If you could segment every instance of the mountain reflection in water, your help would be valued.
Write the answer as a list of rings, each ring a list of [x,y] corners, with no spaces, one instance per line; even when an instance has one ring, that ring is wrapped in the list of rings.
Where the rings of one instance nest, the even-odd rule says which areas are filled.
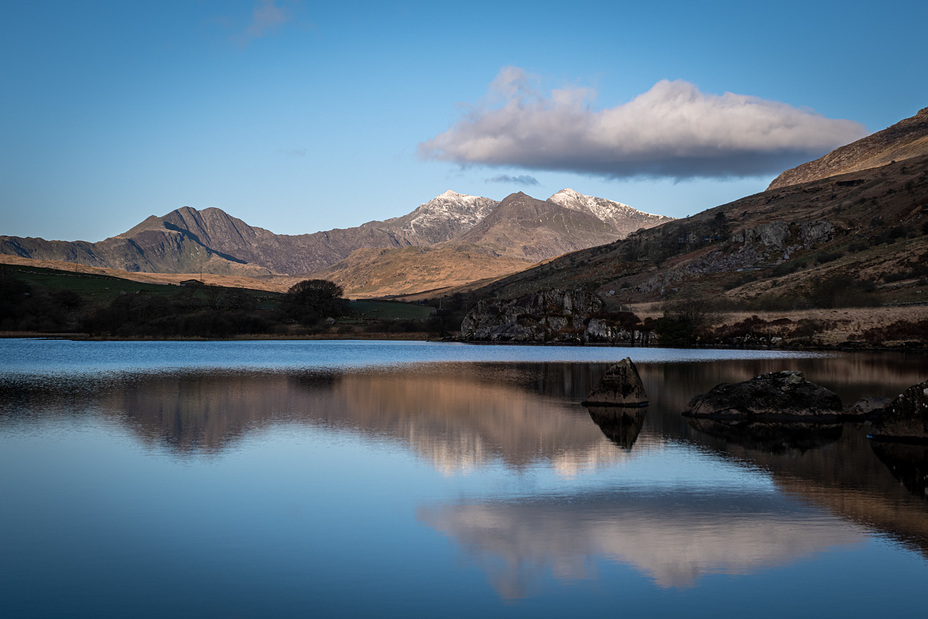
[[[438,363],[360,370],[184,371],[13,380],[0,383],[0,430],[54,416],[101,415],[122,426],[148,446],[179,460],[214,459],[246,442],[249,436],[282,425],[305,426],[399,446],[449,477],[494,467],[519,473],[541,466],[566,482],[597,471],[609,480],[591,488],[582,484],[528,495],[480,495],[420,502],[414,511],[419,522],[454,541],[486,571],[500,596],[516,599],[534,592],[538,570],[550,570],[557,579],[589,578],[595,571],[595,558],[632,566],[662,588],[693,588],[705,574],[750,574],[834,548],[855,548],[874,530],[928,556],[928,509],[923,482],[899,483],[908,474],[892,467],[891,458],[907,458],[924,470],[924,451],[896,457],[890,448],[875,454],[863,427],[847,424],[816,440],[768,443],[745,436],[699,430],[680,415],[691,398],[721,382],[737,382],[768,371],[799,369],[809,379],[836,391],[847,405],[864,396],[891,397],[926,377],[926,364],[891,355],[854,355],[807,359],[638,364],[650,401],[647,409],[596,414],[579,405],[608,367],[602,363]],[[721,467],[725,474],[713,481],[701,475]]]

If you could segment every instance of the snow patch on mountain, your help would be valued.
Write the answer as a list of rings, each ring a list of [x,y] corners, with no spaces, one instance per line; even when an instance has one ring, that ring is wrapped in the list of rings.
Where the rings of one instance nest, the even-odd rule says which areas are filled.
[[[494,200],[487,198],[462,194],[449,190],[416,208],[413,212],[406,216],[401,229],[404,233],[417,236],[426,235],[436,229],[452,229],[455,234],[463,232],[471,228],[488,215],[498,203]]]
[[[651,227],[672,220],[672,218],[640,211],[626,204],[597,197],[585,195],[567,187],[551,196],[548,201],[568,209],[590,213],[605,222],[627,233],[641,227]]]

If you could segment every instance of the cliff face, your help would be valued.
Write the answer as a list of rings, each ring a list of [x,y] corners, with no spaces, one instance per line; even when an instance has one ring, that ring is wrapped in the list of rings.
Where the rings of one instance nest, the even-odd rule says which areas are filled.
[[[534,343],[578,343],[601,342],[648,343],[651,334],[623,328],[619,324],[601,317],[604,309],[603,301],[595,294],[581,290],[564,290],[555,289],[526,295],[510,301],[485,300],[478,303],[464,318],[461,328],[461,336],[466,341],[517,342]]]
[[[893,162],[928,155],[928,108],[924,108],[914,116],[903,120],[883,130],[840,148],[814,161],[806,163],[782,173],[769,185],[768,190],[775,189],[866,169],[879,167]]]

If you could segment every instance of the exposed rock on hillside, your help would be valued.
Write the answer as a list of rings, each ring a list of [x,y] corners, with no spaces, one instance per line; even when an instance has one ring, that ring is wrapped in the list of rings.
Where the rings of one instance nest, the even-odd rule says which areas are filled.
[[[524,296],[510,301],[485,300],[478,303],[465,317],[461,326],[461,337],[466,341],[552,342],[564,342],[581,343],[588,340],[587,329],[591,316],[603,312],[603,302],[598,296],[582,290],[567,291],[561,290],[551,290]]]
[[[909,388],[893,400],[891,404],[879,412],[877,420],[873,423],[872,436],[878,439],[928,441],[928,380]]]
[[[555,289],[543,292],[528,294],[513,300],[483,300],[471,309],[462,321],[461,338],[466,341],[593,343],[622,343],[632,345],[646,345],[652,342],[653,334],[647,330],[639,330],[622,322],[623,315],[605,313],[602,299],[595,294],[580,290],[567,291]]]
[[[914,116],[901,121],[888,128],[837,149],[821,158],[786,171],[781,174],[769,185],[768,190],[817,180],[833,176],[881,166],[897,161],[928,155],[928,108],[924,108]]]
[[[738,419],[753,421],[784,422],[798,421],[807,422],[823,421],[832,422],[845,416],[840,399],[834,392],[808,381],[797,371],[781,371],[761,375],[745,382],[734,384],[720,384],[708,392],[694,397],[689,404],[689,410],[684,414],[691,417],[721,420]]]

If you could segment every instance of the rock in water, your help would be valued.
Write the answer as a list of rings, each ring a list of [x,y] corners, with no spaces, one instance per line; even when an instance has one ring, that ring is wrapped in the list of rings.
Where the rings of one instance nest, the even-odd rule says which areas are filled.
[[[843,412],[841,400],[834,392],[808,381],[797,371],[781,371],[761,375],[745,382],[734,384],[720,384],[708,392],[694,397],[689,404],[690,410],[683,415],[714,419],[746,419],[759,417],[767,421],[786,422],[831,422],[849,416]]]
[[[878,439],[913,441],[928,441],[928,380],[908,388],[880,412],[878,419],[874,422],[871,436]]]
[[[582,405],[588,406],[622,406],[639,407],[648,405],[648,398],[637,369],[629,357],[609,368],[600,381],[599,385],[593,389]]]

